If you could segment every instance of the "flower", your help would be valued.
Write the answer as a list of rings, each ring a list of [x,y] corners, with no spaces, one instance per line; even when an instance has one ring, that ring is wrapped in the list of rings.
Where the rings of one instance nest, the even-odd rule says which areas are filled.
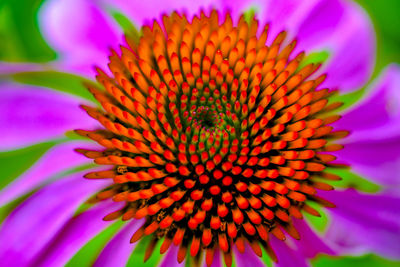
[[[97,194],[97,200],[112,199],[117,202],[125,202],[124,207],[105,216],[104,220],[113,220],[120,217],[125,220],[146,218],[145,223],[132,235],[131,244],[150,234],[152,239],[146,251],[145,260],[151,255],[157,242],[164,237],[160,252],[165,253],[172,244],[179,246],[177,259],[180,264],[185,258],[188,250],[194,260],[204,249],[208,267],[212,264],[215,250],[222,250],[226,266],[231,266],[233,244],[244,254],[246,241],[258,256],[262,256],[261,244],[276,259],[269,243],[270,235],[285,241],[284,230],[295,239],[301,238],[290,217],[302,219],[301,210],[317,216],[317,211],[304,202],[308,200],[330,207],[330,203],[316,196],[316,189],[331,190],[331,185],[311,179],[315,176],[334,181],[338,176],[322,171],[336,158],[325,153],[338,150],[341,146],[327,144],[327,140],[348,135],[346,131],[333,131],[330,125],[341,117],[327,114],[341,106],[340,102],[328,104],[328,99],[335,91],[316,89],[325,78],[325,74],[312,80],[307,79],[320,65],[311,64],[299,69],[304,53],[300,53],[292,59],[288,59],[297,41],[279,49],[285,39],[286,32],[279,33],[269,46],[264,46],[269,32],[267,24],[257,39],[258,21],[253,19],[247,23],[242,15],[234,28],[229,12],[221,22],[216,10],[212,10],[209,15],[202,13],[191,21],[177,12],[163,17],[163,28],[156,22],[150,27],[143,27],[143,36],[137,43],[128,38],[129,48],[122,47],[121,57],[114,52],[109,65],[113,79],[99,69],[97,79],[105,87],[105,91],[89,86],[89,90],[102,105],[104,112],[89,106],[83,106],[89,115],[99,121],[104,129],[89,131],[78,130],[77,134],[90,138],[105,147],[103,151],[80,149],[76,150],[100,165],[112,165],[111,169],[87,173],[85,177],[91,179],[113,178],[114,184]]]
[[[344,149],[334,153],[351,164],[353,170],[383,185],[398,185],[395,159],[399,156],[395,147],[398,143],[398,94],[395,90],[399,75],[398,66],[391,66],[358,104],[343,113],[343,118],[336,122],[337,116],[324,117],[321,111],[337,108],[336,104],[327,105],[325,98],[331,98],[331,90],[320,90],[319,85],[350,91],[362,86],[368,79],[373,61],[373,33],[367,18],[356,5],[339,1],[318,1],[301,4],[296,1],[260,3],[259,17],[261,30],[265,21],[269,21],[267,48],[263,46],[264,31],[256,35],[255,21],[251,18],[247,21],[239,15],[250,6],[248,2],[213,4],[218,11],[205,11],[198,23],[206,21],[205,14],[215,18],[201,30],[211,35],[212,29],[224,33],[209,38],[221,43],[219,49],[210,45],[215,54],[207,54],[208,43],[199,35],[187,33],[186,37],[205,49],[188,49],[178,41],[169,41],[163,47],[163,29],[152,22],[153,31],[148,27],[143,29],[144,38],[139,45],[133,41],[134,33],[129,33],[127,46],[111,56],[110,72],[98,70],[98,80],[105,86],[106,92],[89,82],[87,86],[106,111],[95,109],[92,103],[64,93],[9,83],[3,84],[0,123],[7,131],[2,138],[2,150],[20,147],[57,137],[70,129],[93,129],[92,133],[81,130],[77,132],[96,141],[102,146],[80,140],[64,140],[51,147],[34,166],[0,192],[0,200],[3,204],[42,186],[13,210],[0,229],[1,250],[0,257],[4,265],[63,265],[92,238],[110,224],[107,220],[116,218],[131,219],[106,244],[96,259],[95,265],[125,265],[134,247],[128,240],[137,241],[143,234],[152,236],[145,253],[146,259],[152,254],[159,236],[164,238],[160,250],[167,253],[160,265],[172,265],[184,260],[187,248],[192,257],[186,257],[187,261],[202,262],[200,243],[207,247],[204,261],[209,264],[220,264],[221,254],[228,266],[234,259],[237,266],[262,265],[256,254],[262,254],[261,243],[265,252],[281,266],[307,265],[307,259],[321,253],[336,255],[372,251],[395,259],[400,255],[398,246],[387,246],[387,242],[399,243],[399,198],[383,191],[372,195],[349,190],[320,191],[332,189],[328,184],[319,182],[314,176],[331,180],[338,180],[331,167],[343,167],[324,151],[332,151],[339,146],[325,142],[326,137],[343,137],[347,131],[332,132],[329,124],[340,130],[351,130],[353,134],[343,140]],[[95,5],[87,0],[50,2],[42,10],[43,29],[51,44],[64,55],[54,67],[91,76],[90,65],[107,62],[104,49],[121,43],[111,19],[101,12],[100,6],[111,6],[125,11],[136,23],[148,25],[153,14],[180,10],[184,3],[164,3],[147,9],[143,3],[97,1]],[[331,207],[330,201],[338,206],[329,210],[333,221],[323,238],[302,218],[300,210],[319,216],[319,211],[308,204],[301,204],[306,198]],[[329,48],[331,57],[321,71],[316,63],[297,68],[303,56],[301,50],[311,51]],[[100,164],[108,164],[116,167],[99,169],[86,174],[87,178],[115,178],[90,180],[81,179],[87,171],[65,171],[89,162],[72,150],[79,147],[78,151]],[[229,15],[234,25],[239,20],[238,32],[254,32],[253,45],[242,46],[230,44],[236,33],[227,31],[231,29]],[[263,53],[275,64],[270,66],[276,70],[282,61],[281,72],[263,71],[265,64],[257,66],[257,56]],[[186,13],[189,18],[207,4],[200,2],[187,7]],[[103,127],[75,108],[79,102]],[[88,199],[93,205],[75,215],[77,208]],[[171,26],[172,40],[185,32]],[[167,54],[151,66],[152,54]],[[85,14],[72,21],[69,16],[78,10]],[[168,18],[180,19],[178,12],[164,18],[164,24],[169,25]],[[310,93],[300,98],[303,89],[311,85]],[[246,58],[241,59],[244,47],[249,47]],[[354,231],[349,235],[343,235],[350,225]],[[224,21],[222,13],[225,8],[229,18]],[[98,200],[111,198],[122,203]],[[286,47],[278,53],[273,47]],[[174,222],[179,223],[177,228],[169,228]],[[135,60],[135,51],[143,60]],[[304,80],[298,73],[311,77]],[[231,62],[238,62],[230,71]],[[289,41],[295,37],[297,45]],[[366,240],[366,232],[373,237]]]

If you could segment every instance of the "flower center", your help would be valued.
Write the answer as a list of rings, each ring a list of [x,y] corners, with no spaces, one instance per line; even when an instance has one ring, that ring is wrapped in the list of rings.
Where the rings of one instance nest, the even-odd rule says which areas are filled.
[[[268,25],[258,34],[258,21],[254,19],[247,23],[243,17],[234,25],[229,14],[219,24],[218,12],[212,11],[209,17],[202,13],[191,21],[176,13],[164,17],[162,26],[155,21],[152,27],[143,26],[141,39],[136,42],[128,38],[129,48],[123,47],[121,56],[114,52],[109,65],[113,78],[99,70],[97,78],[106,90],[88,87],[105,111],[85,106],[88,113],[102,124],[105,129],[94,131],[77,130],[79,134],[89,137],[105,147],[104,151],[77,150],[99,164],[111,166],[109,170],[89,173],[86,178],[113,178],[114,184],[96,195],[99,200],[109,198],[126,204],[124,208],[106,216],[106,220],[120,218],[124,220],[145,218],[145,223],[132,237],[131,242],[135,242],[145,235],[152,235],[152,241],[146,251],[146,259],[151,255],[157,242],[162,242],[161,253],[167,251],[171,244],[179,246],[178,261],[183,261],[188,249],[195,262],[200,259],[199,253],[205,252],[207,265],[211,265],[215,249],[222,250],[227,266],[231,266],[233,245],[243,252],[247,241],[256,254],[261,256],[263,246],[272,258],[276,258],[268,242],[271,234],[284,241],[286,233],[295,238],[301,237],[292,224],[292,218],[302,218],[302,212],[318,215],[317,211],[307,204],[309,200],[327,206],[333,205],[315,195],[316,189],[329,190],[333,188],[322,180],[335,180],[340,178],[323,170],[336,158],[326,153],[342,148],[327,141],[344,136],[346,132],[333,132],[330,124],[340,118],[330,114],[340,103],[329,104],[327,98],[334,93],[328,89],[317,89],[326,76],[320,76],[313,80],[308,78],[320,65],[312,64],[299,68],[304,52],[291,57],[296,41],[284,46],[285,32],[281,33],[266,46]]]
[[[196,109],[196,106],[193,106],[193,108],[191,108],[192,112],[188,112],[183,116],[187,118],[187,123],[193,127],[197,130],[201,130],[199,129],[205,130],[208,132],[214,132],[215,128],[216,127],[220,128],[222,124],[223,119],[222,118],[222,114],[218,114],[217,111],[207,106],[201,106]]]

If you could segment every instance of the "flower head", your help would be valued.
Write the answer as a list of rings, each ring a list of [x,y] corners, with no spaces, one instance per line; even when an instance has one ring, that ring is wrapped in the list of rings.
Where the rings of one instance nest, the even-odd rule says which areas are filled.
[[[367,17],[357,5],[339,0],[238,2],[221,0],[211,5],[200,1],[188,5],[186,1],[164,1],[156,4],[152,1],[64,0],[50,1],[42,7],[39,19],[44,36],[60,55],[57,61],[43,65],[0,64],[0,75],[9,79],[0,85],[0,124],[3,129],[0,151],[35,144],[31,147],[4,153],[16,162],[32,160],[26,151],[32,150],[37,161],[17,179],[0,191],[0,205],[9,203],[12,211],[0,227],[0,260],[4,266],[60,266],[67,265],[124,266],[137,256],[154,263],[163,258],[160,266],[187,264],[220,266],[222,256],[226,265],[249,266],[272,260],[276,266],[307,266],[309,259],[320,253],[339,255],[373,252],[398,260],[400,253],[400,242],[400,198],[383,188],[375,194],[332,188],[339,187],[365,189],[365,185],[355,173],[362,175],[383,186],[390,185],[395,193],[399,184],[398,168],[399,120],[398,67],[391,65],[377,83],[368,87],[366,96],[349,110],[343,111],[342,99],[348,107],[352,102],[343,97],[343,93],[364,86],[370,76],[374,60],[374,34]],[[91,68],[96,63],[96,83],[85,80],[85,85],[94,98],[80,85],[83,79],[74,75],[42,69],[50,67],[94,78]],[[332,222],[323,233],[313,227],[309,215],[321,216]],[[54,90],[17,85],[16,82],[50,87]],[[120,40],[121,33],[115,21],[128,33],[125,41]],[[84,254],[86,264],[75,262],[79,254]],[[108,59],[105,51],[120,44]],[[140,31],[133,29],[130,20],[141,27]],[[257,15],[247,10],[258,5]],[[89,253],[87,248],[94,244],[98,248]],[[92,118],[78,109],[79,103]],[[164,13],[158,21],[149,19]],[[349,162],[353,170],[338,160]],[[72,134],[72,129],[85,138]]]
[[[331,190],[331,186],[320,180],[339,180],[338,176],[323,170],[336,158],[326,152],[340,150],[340,145],[330,144],[329,140],[347,135],[346,131],[332,131],[331,124],[341,117],[330,113],[340,106],[340,102],[328,104],[328,99],[335,91],[319,88],[326,75],[310,79],[310,75],[318,69],[319,64],[310,64],[300,67],[305,52],[290,57],[297,41],[284,45],[286,33],[282,32],[267,46],[268,25],[257,35],[259,21],[253,18],[248,23],[242,15],[236,24],[228,13],[221,21],[216,10],[208,14],[202,13],[190,20],[178,13],[164,16],[162,26],[156,20],[153,25],[142,28],[143,36],[136,42],[128,38],[129,48],[121,47],[122,54],[113,53],[109,65],[113,78],[99,69],[97,79],[106,90],[88,87],[105,111],[83,105],[85,111],[103,125],[104,129],[92,131],[77,130],[78,134],[88,137],[106,148],[102,151],[78,149],[78,151],[101,165],[112,165],[112,169],[88,173],[85,177],[93,179],[113,178],[114,184],[96,195],[99,200],[111,198],[115,201],[125,203],[124,207],[107,215],[104,219],[109,220],[121,217],[125,220],[146,218],[144,224],[132,235],[131,242],[136,242],[144,235],[153,235],[145,257],[149,258],[156,243],[163,239],[161,253],[166,252],[172,242],[179,247],[178,262],[183,262],[188,249],[192,258],[205,249],[207,265],[211,265],[215,248],[223,251],[226,265],[231,266],[233,244],[243,253],[247,241],[258,256],[262,255],[260,244],[276,259],[268,242],[270,233],[281,240],[285,239],[284,231],[297,240],[301,235],[293,225],[291,217],[301,219],[303,211],[318,216],[319,212],[304,202],[308,200],[330,207],[334,205],[316,195],[316,189]]]

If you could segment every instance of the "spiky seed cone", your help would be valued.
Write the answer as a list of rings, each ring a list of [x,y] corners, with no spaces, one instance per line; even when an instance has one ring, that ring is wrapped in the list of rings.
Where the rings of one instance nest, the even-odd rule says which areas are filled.
[[[204,13],[190,21],[177,13],[163,17],[163,26],[155,21],[152,27],[143,26],[141,39],[137,42],[128,38],[129,47],[121,47],[122,55],[113,52],[109,66],[113,77],[98,69],[97,79],[106,90],[88,87],[104,109],[83,106],[88,113],[105,127],[95,131],[76,131],[106,147],[104,151],[77,150],[98,164],[111,166],[110,170],[88,173],[86,177],[92,179],[113,178],[114,184],[97,195],[98,200],[109,198],[126,203],[125,207],[106,216],[105,221],[121,217],[125,220],[146,218],[146,222],[132,237],[131,242],[135,242],[145,235],[152,235],[153,239],[146,253],[146,260],[151,254],[157,241],[162,238],[161,253],[166,252],[171,244],[179,245],[178,262],[184,261],[187,251],[198,260],[200,252],[205,251],[207,264],[211,265],[215,249],[220,249],[228,266],[232,263],[232,249],[234,245],[242,252],[247,241],[256,254],[261,256],[261,244],[272,258],[276,259],[268,243],[269,234],[285,240],[283,230],[294,238],[302,236],[294,227],[291,218],[302,218],[302,212],[319,215],[306,201],[312,201],[329,207],[334,205],[316,196],[316,189],[331,190],[331,186],[320,181],[341,179],[323,170],[336,158],[326,153],[342,147],[328,142],[332,139],[343,137],[347,132],[333,132],[330,124],[341,117],[329,113],[341,104],[328,102],[328,98],[335,92],[328,89],[317,89],[326,76],[308,79],[320,66],[312,63],[299,69],[304,53],[291,57],[296,41],[283,46],[286,34],[282,31],[270,45],[266,45],[268,25],[257,35],[258,21],[254,19],[247,23],[242,15],[235,26],[228,13],[221,24],[218,15],[214,10],[208,17]]]

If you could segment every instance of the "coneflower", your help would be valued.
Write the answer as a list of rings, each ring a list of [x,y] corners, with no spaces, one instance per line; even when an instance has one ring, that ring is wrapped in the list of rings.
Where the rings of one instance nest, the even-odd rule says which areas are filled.
[[[142,28],[142,37],[137,41],[127,37],[128,47],[121,46],[121,56],[114,51],[110,59],[111,77],[98,68],[97,79],[104,89],[89,87],[90,91],[100,103],[103,109],[83,105],[88,114],[100,122],[104,128],[93,131],[77,130],[78,134],[86,136],[105,147],[102,151],[76,149],[99,164],[112,166],[107,170],[88,173],[85,177],[91,179],[113,179],[113,185],[98,193],[97,200],[111,199],[125,203],[123,208],[105,216],[103,220],[113,220],[121,217],[125,220],[145,218],[145,223],[132,235],[131,242],[135,242],[147,235],[153,236],[145,254],[145,260],[149,258],[158,242],[162,242],[160,252],[165,253],[172,243],[179,247],[177,259],[181,263],[188,253],[198,261],[205,251],[207,266],[212,265],[215,249],[222,250],[226,266],[231,266],[233,245],[242,253],[247,242],[255,253],[261,257],[263,247],[272,259],[277,260],[269,243],[270,234],[284,241],[286,233],[297,240],[303,235],[293,226],[292,218],[302,219],[304,212],[317,216],[319,212],[304,202],[311,201],[327,207],[334,207],[333,203],[316,196],[316,189],[327,190],[334,188],[324,181],[341,179],[336,175],[325,171],[325,167],[344,167],[332,162],[336,158],[328,153],[343,148],[329,141],[348,135],[346,131],[333,131],[331,124],[339,119],[332,111],[341,106],[340,102],[330,103],[327,99],[337,91],[318,88],[325,78],[325,74],[312,78],[312,74],[319,68],[320,64],[301,65],[305,52],[291,55],[297,41],[286,42],[286,32],[279,33],[267,46],[268,24],[260,28],[255,18],[246,21],[243,15],[234,23],[229,13],[222,19],[214,9],[208,16],[204,12],[190,20],[176,12],[164,17],[161,25],[157,22]]]
[[[131,0],[46,0],[36,13],[29,4],[21,8],[13,1],[6,1],[0,18],[22,18],[28,10],[37,17],[40,33],[58,55],[52,62],[28,64],[0,62],[0,110],[2,179],[0,188],[0,255],[1,266],[79,266],[114,267],[137,266],[144,256],[147,266],[221,266],[223,257],[227,266],[246,267],[250,266],[301,267],[335,261],[319,254],[358,256],[363,253],[373,253],[392,259],[400,259],[400,198],[395,194],[399,184],[400,136],[400,68],[394,64],[376,71],[381,73],[374,83],[368,84],[375,62],[375,36],[371,21],[363,9],[352,1],[338,0],[247,0],[149,1]],[[2,52],[40,55],[44,51],[32,44],[29,51],[19,51],[25,45],[12,27],[4,32],[7,42]],[[93,79],[96,74],[98,82],[85,84],[97,101],[87,91],[80,81]],[[108,69],[105,63],[111,47],[121,44],[122,48],[112,50]],[[351,263],[359,263],[360,258],[350,258]],[[70,133],[75,128],[82,138]],[[377,184],[365,182],[364,177]]]

